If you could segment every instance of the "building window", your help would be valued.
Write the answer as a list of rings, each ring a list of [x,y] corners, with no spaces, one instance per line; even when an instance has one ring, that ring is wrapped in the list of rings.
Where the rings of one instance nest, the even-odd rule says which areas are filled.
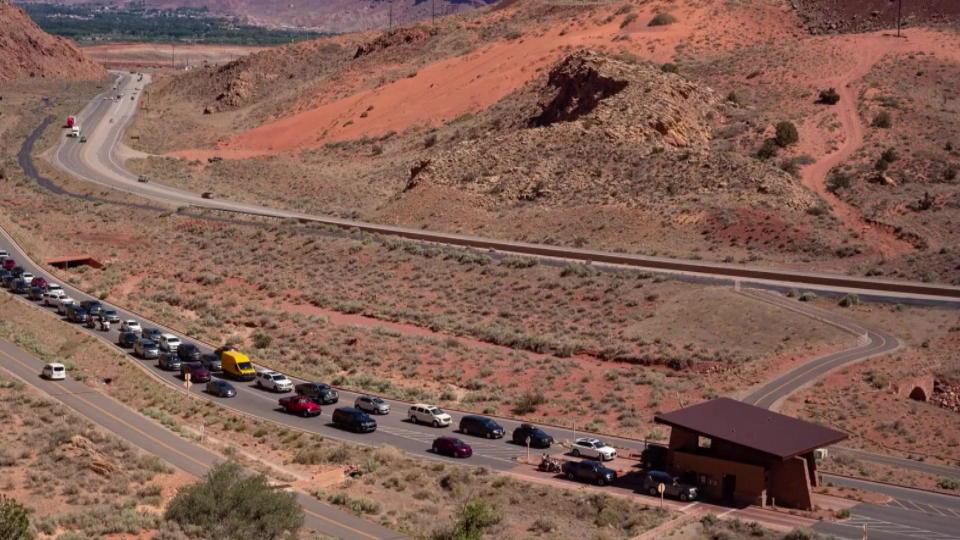
[[[702,436],[698,436],[698,447],[704,449],[710,449],[712,445],[712,440],[708,437]]]

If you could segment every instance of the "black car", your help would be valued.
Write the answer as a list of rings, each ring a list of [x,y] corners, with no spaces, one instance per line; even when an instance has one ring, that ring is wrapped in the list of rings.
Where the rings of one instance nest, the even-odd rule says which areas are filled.
[[[70,322],[77,323],[83,323],[86,321],[87,313],[83,308],[77,305],[71,305],[67,307],[67,317]]]
[[[5,288],[10,288],[13,281],[18,278],[8,271],[9,272],[1,277],[2,283]]]
[[[29,286],[26,281],[21,278],[15,278],[11,283],[10,287],[11,291],[17,294],[25,294]]]
[[[566,477],[571,480],[577,480],[595,483],[601,486],[611,484],[617,479],[617,472],[604,466],[601,462],[587,459],[578,462],[572,461],[567,461],[563,463],[561,470]]]
[[[161,352],[158,359],[158,367],[165,370],[172,371],[176,371],[180,370],[181,364],[181,360],[177,357],[175,353],[167,352]]]
[[[467,415],[462,417],[459,426],[460,433],[471,435],[484,437],[493,439],[503,437],[505,433],[503,427],[493,420],[486,417],[475,415]]]
[[[122,322],[117,311],[113,309],[105,309],[102,314],[105,319],[109,322],[113,324]]]
[[[19,266],[14,266],[10,271],[12,275],[16,278],[18,278],[22,276],[25,272],[26,271],[23,267]]]
[[[206,384],[205,389],[207,393],[220,397],[225,397],[227,398],[236,396],[236,389],[229,383],[219,379],[213,379]]]
[[[222,372],[222,365],[221,361],[217,355],[210,353],[200,355],[199,361],[204,365],[207,370],[213,373],[218,373]]]
[[[659,471],[654,470],[647,471],[643,478],[643,489],[651,495],[656,497],[659,493],[658,487],[661,483],[664,487],[664,495],[670,497],[677,498],[682,501],[687,501],[696,499],[698,495],[698,490],[696,486],[682,482],[677,478],[664,471]]]
[[[201,351],[195,344],[183,342],[177,347],[177,356],[184,362],[199,362],[201,358]]]
[[[530,424],[522,424],[513,430],[512,439],[514,443],[537,448],[549,448],[554,441],[552,437],[539,428]]]
[[[322,405],[337,403],[339,399],[338,392],[325,383],[319,382],[298,383],[295,387],[295,394],[302,395],[309,397],[315,402]]]
[[[0,281],[8,277],[6,276],[10,276],[12,280],[12,273],[8,270],[4,268],[0,268]]]
[[[140,336],[132,332],[120,332],[118,339],[118,345],[124,348],[132,348],[136,342],[140,339]]]
[[[343,407],[335,410],[332,416],[332,420],[335,426],[352,431],[362,433],[372,432],[376,430],[377,426],[377,422],[361,410],[350,407]]]
[[[80,303],[81,307],[85,309],[85,310],[92,315],[98,315],[102,313],[104,309],[102,303],[96,300],[85,300]]]
[[[149,328],[143,328],[141,334],[142,338],[146,338],[156,343],[159,343],[159,338],[164,332],[158,328],[153,327]]]
[[[44,291],[41,287],[30,287],[30,288],[27,294],[29,299],[33,300],[38,301],[42,300]]]

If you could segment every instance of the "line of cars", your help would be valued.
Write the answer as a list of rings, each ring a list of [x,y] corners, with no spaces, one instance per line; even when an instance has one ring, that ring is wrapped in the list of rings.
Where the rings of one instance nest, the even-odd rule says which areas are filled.
[[[83,323],[95,316],[120,325],[117,344],[143,360],[156,360],[160,369],[177,372],[181,378],[206,385],[203,389],[210,395],[223,398],[235,397],[238,391],[226,378],[248,382],[263,390],[294,394],[278,399],[279,409],[307,418],[321,415],[321,406],[339,403],[339,393],[329,385],[321,382],[296,383],[281,373],[270,370],[256,370],[248,357],[232,346],[226,345],[210,353],[202,353],[201,348],[159,328],[145,328],[135,319],[121,320],[118,313],[96,300],[76,301],[66,295],[61,286],[26,271],[0,250],[0,283],[16,293],[26,293],[28,297],[49,307],[55,307],[59,313],[72,322]],[[574,441],[570,453],[581,461],[564,461],[560,472],[569,479],[606,485],[617,481],[617,472],[603,465],[617,456],[614,448],[593,437],[581,437]],[[377,430],[377,423],[371,415],[385,415],[391,412],[390,403],[372,394],[356,397],[353,407],[339,407],[331,414],[331,422],[338,428],[360,433],[368,433]],[[490,439],[504,438],[506,431],[494,419],[478,415],[463,415],[458,424],[458,431],[464,435]],[[452,416],[433,404],[418,403],[410,406],[406,415],[408,422],[445,429],[453,424]],[[644,490],[654,493],[659,482],[665,484],[667,494],[686,500],[696,498],[696,489],[662,472],[652,470],[644,478]],[[513,443],[534,448],[548,448],[556,441],[538,426],[524,423],[515,428],[510,436]],[[432,443],[431,452],[457,458],[470,458],[473,454],[473,448],[460,438],[439,435]],[[53,362],[45,365],[41,375],[48,380],[64,380],[67,374],[63,364]]]

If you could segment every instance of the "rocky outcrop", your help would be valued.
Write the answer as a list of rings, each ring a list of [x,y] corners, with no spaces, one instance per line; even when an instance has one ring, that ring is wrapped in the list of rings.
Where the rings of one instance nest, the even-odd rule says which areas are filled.
[[[412,27],[405,27],[383,32],[374,39],[358,46],[353,58],[358,58],[381,51],[398,47],[399,46],[412,44],[425,41],[430,37],[430,33],[426,28],[418,26]]]
[[[28,78],[54,78],[76,80],[87,80],[98,79],[106,76],[106,70],[100,65],[87,58],[70,40],[45,33],[37,26],[21,8],[5,2],[0,1],[0,61],[0,82]]]

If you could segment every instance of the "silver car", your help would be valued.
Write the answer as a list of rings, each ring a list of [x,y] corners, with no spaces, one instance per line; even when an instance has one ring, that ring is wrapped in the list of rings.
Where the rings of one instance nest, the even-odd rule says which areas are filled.
[[[390,405],[384,400],[376,396],[362,395],[355,400],[355,407],[369,413],[386,415],[390,412]]]

